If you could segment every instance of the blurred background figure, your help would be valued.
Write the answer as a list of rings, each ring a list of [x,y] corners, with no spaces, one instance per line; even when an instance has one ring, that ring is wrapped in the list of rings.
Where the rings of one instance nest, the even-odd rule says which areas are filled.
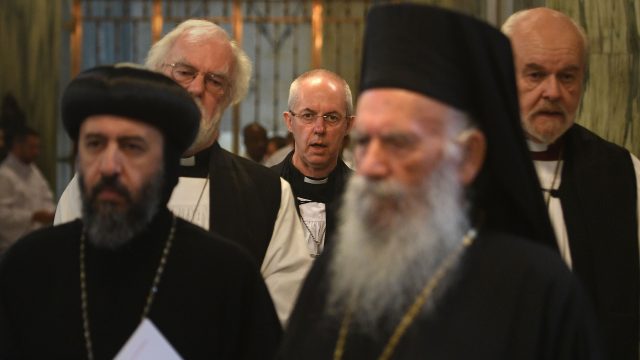
[[[272,155],[274,153],[280,149],[286,146],[287,146],[287,138],[277,135],[270,137],[267,143],[267,145],[266,152],[264,157],[263,162],[266,162]]]
[[[258,123],[255,122],[248,125],[243,128],[243,136],[246,154],[246,157],[261,164],[267,151],[267,145],[268,139],[266,129]]]
[[[0,161],[3,161],[7,154],[7,151],[5,139],[5,134],[4,129],[2,126],[2,124],[0,124]]]
[[[288,132],[286,137],[286,141],[285,145],[274,152],[264,161],[264,165],[268,167],[274,166],[274,165],[278,164],[283,161],[288,154],[293,151],[294,145],[294,140],[292,132]]]
[[[10,149],[11,137],[16,130],[26,126],[26,121],[24,112],[19,105],[14,95],[10,93],[6,93],[2,100],[2,105],[0,113],[0,161],[4,160]]]
[[[343,162],[350,168],[355,170],[355,166],[353,150],[351,144],[351,138],[349,134],[347,134],[343,140],[341,155]]]
[[[25,126],[17,129],[13,129],[9,144],[10,152],[0,166],[0,255],[19,238],[28,233],[43,226],[50,225],[53,220],[55,205],[53,201],[53,195],[48,184],[40,171],[34,163],[40,153],[40,136],[36,131]]]

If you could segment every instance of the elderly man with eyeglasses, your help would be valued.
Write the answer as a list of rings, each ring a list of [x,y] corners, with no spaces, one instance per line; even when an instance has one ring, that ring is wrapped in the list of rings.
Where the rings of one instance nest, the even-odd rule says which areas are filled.
[[[184,22],[167,34],[150,49],[146,63],[149,69],[161,72],[172,78],[192,95],[202,112],[199,131],[195,140],[186,152],[181,162],[179,181],[167,206],[177,215],[215,233],[220,234],[244,247],[259,265],[281,322],[285,324],[297,296],[300,285],[311,264],[303,240],[304,234],[296,211],[290,185],[267,168],[222,149],[218,142],[220,121],[225,110],[241,101],[247,92],[251,75],[251,62],[244,52],[221,27],[209,21],[192,19]],[[56,223],[69,221],[80,216],[81,210],[77,184],[73,179],[63,194],[56,212]]]
[[[333,209],[337,207],[335,203],[341,197],[347,180],[352,171],[341,159],[343,143],[353,123],[353,108],[351,91],[346,81],[335,73],[322,69],[317,69],[302,74],[291,83],[288,102],[289,110],[283,114],[285,124],[294,137],[294,150],[280,163],[272,168],[291,184],[307,241],[308,251],[313,258],[319,256],[323,249],[326,241],[331,235],[335,226],[335,215]]]

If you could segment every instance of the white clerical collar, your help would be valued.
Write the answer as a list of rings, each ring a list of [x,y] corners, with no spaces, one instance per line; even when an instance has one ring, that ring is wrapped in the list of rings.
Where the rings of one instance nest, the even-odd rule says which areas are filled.
[[[544,143],[534,142],[533,140],[527,139],[526,140],[527,144],[530,151],[535,152],[542,152],[547,150],[549,145]]]
[[[195,156],[190,156],[192,157],[181,158],[180,161],[180,165],[183,166],[195,166]]]
[[[304,182],[307,183],[316,185],[321,184],[326,184],[328,181],[328,177],[321,179],[315,179],[304,176]]]

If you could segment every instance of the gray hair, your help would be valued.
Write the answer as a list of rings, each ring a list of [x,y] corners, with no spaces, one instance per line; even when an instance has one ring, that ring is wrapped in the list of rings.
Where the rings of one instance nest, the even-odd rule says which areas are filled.
[[[232,40],[224,29],[211,21],[195,19],[190,19],[181,23],[152,46],[148,53],[145,66],[151,70],[160,71],[165,63],[168,53],[179,37],[183,34],[193,40],[198,41],[202,41],[214,38],[221,37],[229,41],[235,61],[230,81],[230,91],[227,100],[229,104],[234,105],[240,102],[244,98],[248,91],[252,70],[252,64],[249,58],[236,42]]]
[[[351,116],[353,113],[353,103],[351,90],[347,82],[341,77],[335,73],[325,69],[315,69],[306,72],[297,77],[290,86],[288,104],[289,109],[292,109],[297,102],[299,97],[298,89],[301,82],[309,78],[317,76],[324,76],[342,83],[345,94],[346,112],[346,116]]]
[[[582,39],[583,55],[583,62],[586,70],[588,66],[589,50],[590,52],[588,37],[583,27],[576,21],[572,18],[561,12],[550,8],[542,8],[538,8],[526,9],[518,11],[508,17],[500,29],[506,36],[510,38],[516,25],[533,11],[541,9],[546,9],[550,11],[555,18],[568,20],[575,28],[575,29]]]

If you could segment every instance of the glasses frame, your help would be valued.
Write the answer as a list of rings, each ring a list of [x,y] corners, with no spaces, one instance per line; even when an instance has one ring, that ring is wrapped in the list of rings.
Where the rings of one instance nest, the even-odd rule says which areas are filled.
[[[318,117],[322,117],[324,123],[333,126],[340,124],[343,120],[351,118],[352,116],[343,115],[338,113],[320,114],[316,114],[309,112],[305,113],[305,112],[297,114],[290,110],[287,111],[294,117],[298,117],[305,124],[310,125],[314,123]],[[329,119],[332,116],[339,116],[339,119],[334,121]],[[312,119],[308,119],[303,116],[308,115],[314,116]]]
[[[208,92],[216,95],[220,94],[227,94],[229,87],[229,80],[225,76],[211,72],[203,72],[191,65],[180,62],[175,62],[173,63],[167,63],[162,65],[171,67],[171,78],[180,84],[185,86],[189,85],[201,74],[203,75],[204,79],[205,88]],[[179,80],[174,73],[179,65],[188,69],[192,71],[191,79]],[[217,83],[221,83],[221,85],[217,85]]]

